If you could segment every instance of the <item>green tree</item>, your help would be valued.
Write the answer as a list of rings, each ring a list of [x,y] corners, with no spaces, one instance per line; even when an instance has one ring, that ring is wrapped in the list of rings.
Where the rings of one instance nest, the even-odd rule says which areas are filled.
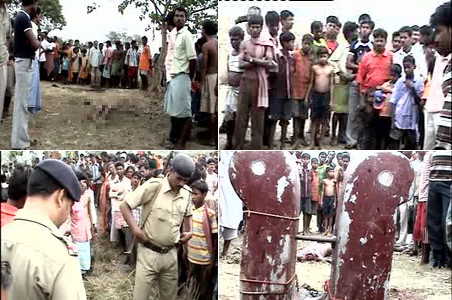
[[[38,0],[38,6],[40,7],[43,14],[43,18],[41,22],[41,27],[43,30],[50,31],[54,29],[61,29],[66,25],[66,21],[62,12],[62,7],[59,0]],[[8,7],[11,16],[14,17],[17,12],[21,7],[21,0],[12,0]]]
[[[164,63],[167,51],[167,29],[164,20],[168,13],[180,6],[185,8],[188,14],[187,25],[189,29],[192,33],[196,33],[200,28],[203,21],[210,20],[217,22],[218,18],[218,13],[217,9],[218,5],[218,0],[180,0],[179,2],[172,0],[121,0],[121,2],[118,6],[118,12],[123,13],[130,6],[132,5],[141,10],[140,20],[149,22],[146,30],[153,29],[161,30],[162,48],[158,65],[154,69],[154,75],[151,84],[151,90],[158,90],[160,89],[159,85],[161,77],[161,71],[164,67]],[[88,13],[92,12],[101,5],[94,1],[93,4],[87,7]]]
[[[114,43],[117,39],[118,40],[122,42],[130,42],[133,38],[133,37],[128,35],[124,30],[120,31],[110,31],[106,36],[106,38]]]

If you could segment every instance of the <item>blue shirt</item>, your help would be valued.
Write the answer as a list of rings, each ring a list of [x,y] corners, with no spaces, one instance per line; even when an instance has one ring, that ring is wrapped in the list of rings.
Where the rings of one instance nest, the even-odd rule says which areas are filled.
[[[63,64],[62,68],[64,71],[68,71],[69,69],[69,60],[67,58],[63,58]]]
[[[404,74],[396,83],[393,90],[391,98],[389,102],[395,105],[394,120],[394,124],[396,128],[401,129],[407,130],[408,129],[412,130],[416,130],[418,126],[418,114],[419,110],[414,97],[409,89],[405,85],[406,78]],[[417,95],[421,96],[423,92],[424,82],[423,78],[416,74],[413,80],[413,85],[415,89]]]

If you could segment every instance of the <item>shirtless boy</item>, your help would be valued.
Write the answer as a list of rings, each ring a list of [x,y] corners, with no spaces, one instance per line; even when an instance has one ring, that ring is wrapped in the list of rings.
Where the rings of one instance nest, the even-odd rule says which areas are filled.
[[[201,87],[201,111],[209,114],[209,145],[213,146],[217,146],[218,137],[217,136],[218,132],[217,127],[217,115],[218,99],[215,91],[216,91],[218,76],[218,41],[215,37],[218,32],[218,27],[215,22],[208,20],[202,24],[203,37],[208,41],[202,46],[201,79],[200,77]]]
[[[315,149],[316,144],[318,145],[318,149],[321,149],[323,136],[328,115],[331,108],[334,69],[332,65],[328,63],[328,57],[329,53],[327,47],[319,47],[317,52],[318,58],[317,63],[312,66],[311,71],[311,81],[308,90],[308,99],[311,99],[311,120],[312,124],[311,131],[311,140],[310,138],[311,149]],[[318,143],[316,143],[316,137],[318,137]]]
[[[322,181],[322,190],[321,194],[322,204],[322,214],[324,218],[323,223],[323,227],[325,231],[324,235],[330,235],[332,230],[332,222],[336,207],[337,203],[337,196],[336,183],[334,179],[335,174],[333,167],[327,167],[326,172],[328,177]]]

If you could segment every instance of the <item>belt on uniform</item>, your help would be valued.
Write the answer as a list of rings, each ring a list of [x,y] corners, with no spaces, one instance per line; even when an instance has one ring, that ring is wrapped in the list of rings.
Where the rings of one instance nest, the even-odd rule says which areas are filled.
[[[172,250],[173,246],[162,247],[150,242],[147,242],[142,245],[145,246],[145,247],[154,251],[162,254],[170,252]]]

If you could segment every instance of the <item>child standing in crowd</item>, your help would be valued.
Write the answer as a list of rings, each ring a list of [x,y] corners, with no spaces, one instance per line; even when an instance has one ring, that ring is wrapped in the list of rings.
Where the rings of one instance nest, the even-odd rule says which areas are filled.
[[[69,61],[67,52],[63,52],[62,67],[62,72],[63,84],[68,84],[68,79],[69,65]]]
[[[230,29],[229,32],[230,42],[233,50],[228,55],[227,64],[228,80],[227,91],[225,101],[225,110],[224,108],[227,136],[227,141],[226,150],[230,150],[233,149],[233,140],[235,124],[235,120],[237,107],[237,102],[239,95],[240,84],[244,70],[240,66],[239,54],[240,52],[240,45],[244,38],[244,32],[241,27],[236,26]]]
[[[318,50],[322,47],[328,48],[327,44],[323,36],[323,26],[322,22],[318,21],[315,21],[311,23],[311,32],[313,39],[311,54],[313,57],[313,61],[314,59],[315,63],[318,58]]]
[[[309,146],[304,135],[305,127],[305,123],[308,118],[308,108],[309,110],[307,94],[311,78],[311,72],[310,72],[312,65],[311,57],[309,52],[313,45],[313,39],[311,35],[305,34],[302,38],[302,47],[293,53],[294,70],[292,77],[292,110],[293,120],[294,142],[294,150],[299,148],[300,144],[304,146]]]
[[[248,22],[249,31],[251,38],[241,44],[240,64],[245,68],[236,115],[236,123],[234,137],[234,143],[235,149],[239,150],[243,149],[245,141],[245,135],[249,118],[251,113],[251,148],[258,150],[263,148],[263,136],[265,109],[268,105],[268,88],[267,73],[268,69],[275,66],[274,44],[269,40],[260,37],[263,26],[263,17],[254,15],[249,17]]]
[[[218,226],[215,211],[209,208],[205,204],[205,199],[209,190],[207,184],[203,181],[199,180],[194,182],[191,186],[193,192],[192,197],[192,201],[194,205],[192,219],[192,226],[193,236],[188,242],[189,279],[189,282],[194,286],[190,290],[198,292],[199,299],[211,299],[213,290],[211,277],[213,274],[213,268],[216,263],[216,259],[218,235]],[[198,299],[194,295],[190,295],[192,299]]]
[[[150,67],[152,66],[152,62],[150,50],[149,46],[147,44],[148,40],[146,36],[142,36],[142,46],[139,51],[139,74],[141,79],[142,85],[141,90],[147,90],[148,88],[148,75],[150,75]]]
[[[373,50],[363,55],[357,74],[356,81],[360,95],[358,103],[361,126],[358,136],[358,145],[359,149],[366,150],[375,149],[375,143],[376,132],[381,128],[377,128],[373,106],[373,102],[372,91],[369,89],[374,89],[381,85],[389,79],[389,72],[392,61],[392,52],[385,49],[385,47],[387,40],[387,32],[382,29],[376,29],[373,33]]]
[[[390,102],[392,104],[393,114],[393,129],[391,133],[391,138],[395,140],[395,149],[416,149],[418,137],[418,123],[420,108],[419,109],[422,94],[424,89],[423,80],[418,73],[414,72],[416,66],[415,59],[411,56],[406,56],[403,60],[403,67],[405,74],[396,83],[394,87]]]
[[[84,49],[80,52],[82,52],[81,64],[79,78],[79,83],[83,85],[87,84],[86,83],[86,79],[88,78],[88,60],[87,51],[88,50]]]
[[[269,149],[273,149],[273,145],[276,128],[276,124],[278,120],[281,127],[280,149],[283,150],[286,138],[288,125],[291,118],[292,107],[291,96],[291,90],[292,86],[291,77],[293,65],[293,60],[289,51],[293,51],[295,41],[295,37],[292,33],[287,31],[282,33],[280,36],[280,42],[282,46],[281,55],[277,58],[278,62],[278,74],[275,81],[274,91],[275,95],[274,99],[270,99],[269,108],[269,131],[270,135],[269,144]]]
[[[373,106],[374,110],[378,113],[378,118],[375,126],[379,129],[376,132],[376,142],[375,149],[380,150],[387,150],[389,146],[390,142],[390,131],[392,124],[392,113],[391,106],[389,102],[390,97],[395,84],[401,76],[402,70],[401,66],[397,64],[393,64],[390,68],[390,75],[389,80],[382,85],[377,87],[373,95]]]
[[[322,206],[322,214],[324,219],[323,221],[324,235],[330,235],[332,231],[332,223],[333,217],[335,213],[335,209],[337,204],[337,196],[336,183],[334,179],[334,169],[329,166],[326,169],[327,178],[322,180],[322,190],[320,199],[322,199],[321,208]]]
[[[80,70],[81,61],[80,48],[78,47],[74,47],[73,51],[72,60],[72,84],[77,84]]]
[[[325,47],[321,47],[317,50],[318,62],[311,67],[311,81],[308,90],[307,97],[311,99],[311,120],[312,124],[311,131],[311,140],[310,138],[311,149],[315,149],[316,143],[320,150],[322,147],[322,140],[324,135],[325,125],[330,108],[333,85],[333,81],[334,71],[332,65],[328,63],[328,49]],[[318,143],[315,142],[318,137]]]

